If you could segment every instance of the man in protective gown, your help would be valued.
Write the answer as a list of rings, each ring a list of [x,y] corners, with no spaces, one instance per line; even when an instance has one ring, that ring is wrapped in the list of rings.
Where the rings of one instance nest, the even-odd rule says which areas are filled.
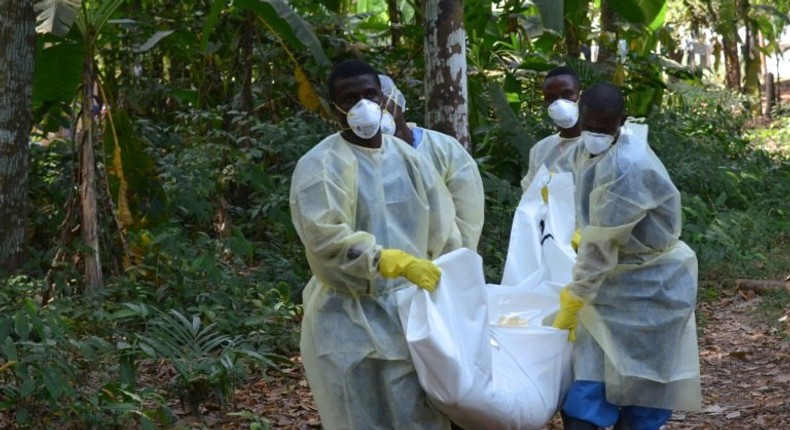
[[[577,225],[581,228],[581,241],[571,283],[560,294],[561,307],[554,326],[570,330],[569,339],[575,342],[573,356],[574,382],[566,398],[562,412],[566,429],[591,429],[612,426],[616,429],[658,430],[669,418],[672,410],[699,410],[701,402],[699,361],[694,314],[697,290],[697,261],[694,252],[679,239],[681,228],[680,195],[660,160],[647,144],[647,125],[624,122],[624,100],[619,88],[611,84],[595,84],[582,94],[580,104],[583,143],[575,152]]]
[[[293,223],[303,244],[313,276],[303,292],[304,314],[300,347],[307,378],[318,408],[323,427],[330,430],[409,429],[449,429],[449,420],[429,404],[417,377],[398,316],[393,291],[416,286],[430,290],[437,285],[441,273],[430,260],[460,247],[460,235],[454,220],[453,200],[432,166],[400,139],[381,135],[382,101],[379,79],[375,70],[363,62],[348,60],[336,66],[329,77],[329,96],[343,129],[320,142],[299,160],[292,177],[290,204]]]
[[[382,86],[382,94],[386,102],[382,127],[382,133],[396,136],[410,145],[432,163],[451,195],[455,209],[455,221],[461,235],[462,246],[477,252],[479,240],[483,229],[485,209],[485,197],[482,179],[476,161],[457,139],[446,134],[407,123],[404,114],[406,107],[406,99],[391,78],[385,75],[379,75]]]

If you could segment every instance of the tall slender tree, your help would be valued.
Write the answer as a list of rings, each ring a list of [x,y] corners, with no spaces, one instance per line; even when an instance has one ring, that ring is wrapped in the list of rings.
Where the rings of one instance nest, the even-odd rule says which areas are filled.
[[[0,52],[0,267],[10,271],[18,268],[22,261],[23,245],[25,236],[29,137],[32,121],[32,87],[35,59],[35,17],[32,0],[0,0]]]
[[[429,127],[455,137],[469,150],[471,143],[468,124],[468,109],[466,47],[466,36],[464,24],[463,0],[428,0],[425,5],[425,89],[426,97],[425,124]]]

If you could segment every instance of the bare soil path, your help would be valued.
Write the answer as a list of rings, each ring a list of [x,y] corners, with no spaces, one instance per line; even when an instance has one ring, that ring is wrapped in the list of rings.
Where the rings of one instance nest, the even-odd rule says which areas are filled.
[[[768,296],[737,290],[731,295],[700,305],[697,315],[701,332],[700,341],[703,393],[703,411],[695,413],[675,413],[664,430],[700,430],[723,429],[790,430],[790,323],[787,319],[767,324],[760,316],[760,305]],[[267,418],[272,429],[295,430],[320,428],[320,423],[301,370],[298,364],[280,376],[273,376],[268,380],[242,387],[237,392],[235,405],[231,408],[237,411],[246,410]],[[248,420],[242,427],[239,421],[221,423],[220,428],[248,428]],[[556,416],[545,430],[558,430],[562,428]],[[784,315],[790,315],[790,308],[784,308]]]

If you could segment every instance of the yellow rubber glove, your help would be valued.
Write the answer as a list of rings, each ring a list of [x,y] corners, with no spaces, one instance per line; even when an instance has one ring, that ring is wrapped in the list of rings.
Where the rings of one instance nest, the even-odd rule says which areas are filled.
[[[575,251],[578,251],[578,247],[580,243],[581,239],[580,229],[575,229],[572,235],[571,242],[572,249]]]
[[[380,274],[386,278],[396,278],[402,276],[419,287],[430,292],[434,291],[440,279],[441,271],[432,261],[418,258],[401,250],[395,249],[383,249],[381,252],[378,267]]]
[[[560,310],[553,323],[553,327],[560,329],[565,329],[569,330],[569,334],[568,338],[570,342],[575,342],[576,338],[576,328],[578,324],[578,313],[585,303],[582,299],[578,298],[571,293],[567,286],[561,290],[560,297]]]

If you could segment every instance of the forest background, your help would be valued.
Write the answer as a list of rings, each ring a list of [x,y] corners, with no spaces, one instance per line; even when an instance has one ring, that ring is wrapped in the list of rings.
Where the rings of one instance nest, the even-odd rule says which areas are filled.
[[[553,0],[517,1],[447,0],[0,0],[0,136],[0,422],[22,428],[173,428],[193,416],[200,427],[209,411],[226,408],[237,387],[255,381],[285,377],[298,350],[299,294],[310,275],[299,240],[291,224],[288,205],[290,175],[298,157],[336,128],[326,101],[326,78],[333,62],[350,57],[363,59],[393,77],[408,101],[407,119],[458,136],[479,163],[486,191],[486,222],[480,248],[489,282],[498,283],[531,144],[554,131],[541,100],[542,72],[566,63],[580,75],[583,87],[599,81],[614,81],[626,91],[630,115],[643,117],[650,126],[650,143],[666,165],[683,196],[683,239],[698,253],[701,304],[731,295],[736,286],[751,285],[765,297],[757,312],[776,338],[787,343],[790,218],[790,115],[782,84],[767,74],[766,56],[783,56],[788,48],[778,41],[790,22],[790,1],[740,0]],[[239,426],[266,428],[271,418],[247,410],[228,412]],[[688,39],[710,43],[709,62],[689,62]],[[466,72],[440,81],[450,55],[461,53]],[[465,47],[447,50],[448,37],[465,33]],[[706,313],[698,314],[700,330],[706,329]],[[447,116],[445,106],[466,115]]]

